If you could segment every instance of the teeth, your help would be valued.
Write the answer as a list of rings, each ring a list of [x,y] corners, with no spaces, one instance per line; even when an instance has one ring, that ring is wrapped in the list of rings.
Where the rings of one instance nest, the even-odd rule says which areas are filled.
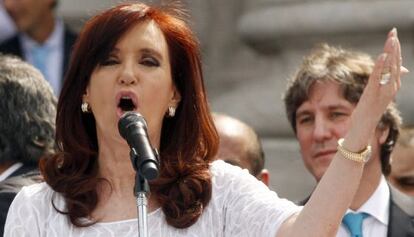
[[[125,99],[132,99],[128,96],[123,96],[120,98]]]

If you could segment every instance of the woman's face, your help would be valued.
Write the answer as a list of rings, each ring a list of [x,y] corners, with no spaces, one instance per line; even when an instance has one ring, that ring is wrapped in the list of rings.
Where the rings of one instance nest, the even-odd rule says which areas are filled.
[[[132,28],[121,37],[108,57],[102,64],[97,66],[92,73],[83,101],[89,103],[91,109],[96,121],[96,125],[98,140],[112,138],[121,139],[118,130],[117,126],[119,119],[125,111],[135,111],[141,113],[147,121],[148,127],[148,132],[153,146],[159,147],[162,122],[169,106],[177,107],[181,97],[179,93],[176,89],[171,77],[171,73],[170,62],[167,43],[163,33],[153,21],[147,21],[138,24]]]

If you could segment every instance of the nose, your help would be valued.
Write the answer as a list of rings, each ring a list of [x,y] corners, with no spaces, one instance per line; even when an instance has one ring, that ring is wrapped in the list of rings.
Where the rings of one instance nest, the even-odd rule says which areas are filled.
[[[126,63],[122,65],[120,73],[118,80],[118,84],[119,83],[122,85],[127,85],[125,86],[132,85],[133,85],[137,83],[137,79],[136,74],[135,74],[133,65],[130,63]]]
[[[322,142],[330,138],[332,134],[331,129],[331,125],[328,120],[326,120],[320,117],[316,117],[315,120],[313,135],[314,139],[318,142]]]

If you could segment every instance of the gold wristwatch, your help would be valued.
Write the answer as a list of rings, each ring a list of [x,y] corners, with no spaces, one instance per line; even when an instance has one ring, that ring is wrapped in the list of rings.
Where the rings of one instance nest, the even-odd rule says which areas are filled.
[[[369,159],[371,155],[371,146],[369,145],[363,150],[359,152],[352,152],[343,147],[342,143],[343,145],[344,138],[342,138],[338,140],[338,145],[337,149],[342,156],[347,159],[355,161],[362,163],[366,163]]]

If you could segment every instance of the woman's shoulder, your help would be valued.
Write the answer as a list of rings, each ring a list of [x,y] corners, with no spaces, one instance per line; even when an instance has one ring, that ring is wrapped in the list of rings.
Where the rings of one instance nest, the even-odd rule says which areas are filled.
[[[210,172],[212,176],[213,182],[218,183],[233,183],[238,181],[247,179],[248,180],[256,181],[253,176],[250,175],[247,169],[241,169],[240,167],[229,164],[221,160],[214,160],[210,165]]]
[[[248,170],[246,169],[241,169],[240,167],[232,165],[223,161],[224,160],[214,160],[210,165],[210,171],[213,175],[214,176],[227,176],[240,175],[241,173],[248,174],[249,174]]]
[[[270,190],[263,183],[259,181],[253,176],[249,173],[247,169],[241,169],[240,167],[229,164],[221,160],[216,160],[211,163],[210,168],[210,172],[212,177],[213,191],[216,191],[216,193],[221,193],[226,194],[233,196],[238,193],[242,193],[246,190],[255,190],[263,192],[269,192]]]
[[[40,182],[40,183],[33,184],[26,186],[24,186],[21,190],[18,195],[34,198],[39,196],[43,198],[44,197],[48,195],[52,195],[54,191],[52,189],[48,184],[44,182]]]
[[[40,182],[42,183],[38,183],[23,187],[17,194],[13,201],[12,205],[19,206],[24,205],[29,208],[31,207],[36,208],[44,208],[52,206],[50,204],[53,198],[59,199],[59,195],[56,195],[55,191],[45,182]],[[54,203],[59,204],[59,200],[54,200]]]

